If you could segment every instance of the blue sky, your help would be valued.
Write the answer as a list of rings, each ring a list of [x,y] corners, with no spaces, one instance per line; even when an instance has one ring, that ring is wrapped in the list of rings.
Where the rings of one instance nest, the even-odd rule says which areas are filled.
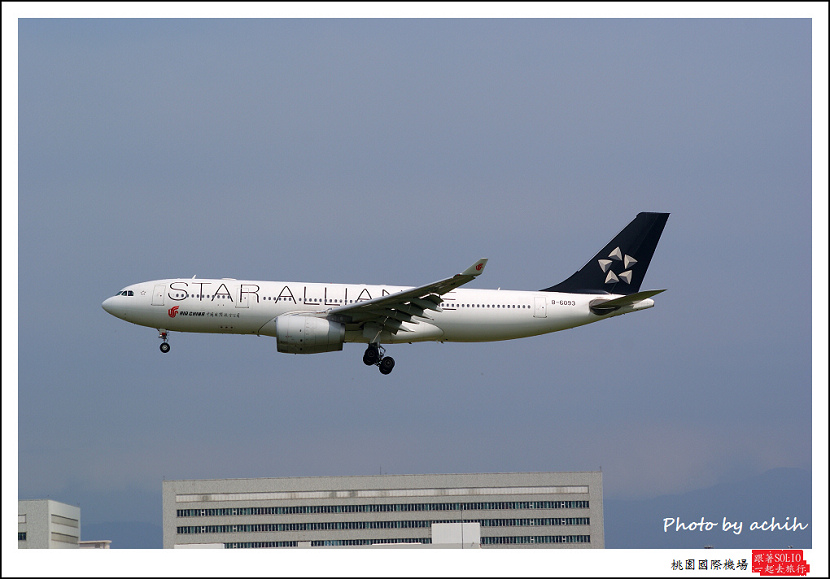
[[[17,261],[17,299],[17,496],[80,503],[85,521],[159,520],[161,479],[448,472],[602,470],[608,498],[642,498],[684,492],[782,467],[813,469],[813,326],[815,235],[826,252],[826,190],[814,197],[812,38],[810,20],[633,19],[263,20],[44,20],[18,22]],[[671,213],[642,289],[668,288],[646,312],[547,336],[495,344],[425,344],[389,347],[398,364],[388,378],[363,365],[358,344],[328,355],[282,356],[269,338],[171,334],[172,353],[161,356],[155,330],[125,324],[103,312],[99,303],[129,283],[169,277],[211,277],[420,285],[459,271],[481,256],[490,258],[486,273],[469,287],[536,290],[564,280],[642,210]],[[4,360],[16,358],[6,324],[11,291],[4,294]],[[4,387],[4,422],[16,406]],[[10,195],[4,178],[4,231]]]

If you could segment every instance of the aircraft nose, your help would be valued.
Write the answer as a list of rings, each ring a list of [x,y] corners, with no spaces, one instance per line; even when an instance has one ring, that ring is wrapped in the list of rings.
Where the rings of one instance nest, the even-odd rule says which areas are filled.
[[[116,316],[116,311],[115,298],[114,296],[106,299],[102,304],[103,309],[110,314]]]

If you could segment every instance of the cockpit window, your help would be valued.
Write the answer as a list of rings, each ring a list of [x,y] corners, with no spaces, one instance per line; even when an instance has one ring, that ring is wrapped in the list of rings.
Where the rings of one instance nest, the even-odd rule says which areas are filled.
[[[134,296],[134,291],[130,290],[123,290],[114,295],[121,296]]]

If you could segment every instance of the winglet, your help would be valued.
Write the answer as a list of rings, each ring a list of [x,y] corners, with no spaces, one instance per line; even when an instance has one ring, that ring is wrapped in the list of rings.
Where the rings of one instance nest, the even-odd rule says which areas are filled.
[[[465,276],[476,276],[480,275],[483,271],[488,259],[484,258],[479,260],[460,274],[458,275]]]

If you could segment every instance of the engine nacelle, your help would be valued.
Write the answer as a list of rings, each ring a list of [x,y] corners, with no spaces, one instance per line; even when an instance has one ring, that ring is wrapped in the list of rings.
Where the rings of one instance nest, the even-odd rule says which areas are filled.
[[[345,336],[345,325],[312,316],[284,315],[276,317],[276,332],[277,348],[280,353],[309,354],[336,351],[342,350]]]

